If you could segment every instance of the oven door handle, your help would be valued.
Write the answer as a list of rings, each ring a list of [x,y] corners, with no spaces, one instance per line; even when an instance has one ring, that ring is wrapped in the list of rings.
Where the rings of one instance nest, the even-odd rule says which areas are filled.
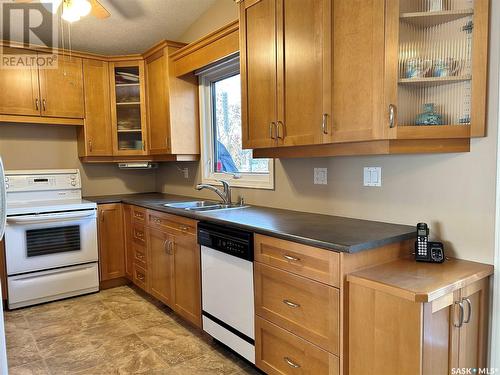
[[[14,224],[25,224],[42,223],[55,222],[68,221],[81,218],[88,218],[97,216],[95,210],[90,211],[76,212],[54,214],[38,215],[16,216],[11,217],[7,217],[7,223]]]

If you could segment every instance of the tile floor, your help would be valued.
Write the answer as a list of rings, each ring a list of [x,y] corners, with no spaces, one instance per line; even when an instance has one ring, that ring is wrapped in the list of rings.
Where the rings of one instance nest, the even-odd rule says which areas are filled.
[[[103,291],[99,293],[46,304],[5,313],[5,324],[10,375],[29,374],[43,375],[48,374],[87,374],[91,375],[124,374],[216,374],[227,375],[258,374],[254,368],[182,321],[167,307],[134,288],[124,286]]]

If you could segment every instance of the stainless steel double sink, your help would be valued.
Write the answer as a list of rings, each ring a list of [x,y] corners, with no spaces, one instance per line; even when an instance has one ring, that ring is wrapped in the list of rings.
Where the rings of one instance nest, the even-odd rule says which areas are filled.
[[[163,205],[163,206],[171,208],[186,210],[201,212],[207,211],[222,210],[235,209],[239,209],[249,207],[245,205],[235,204],[225,204],[220,202],[214,201],[208,201],[202,200],[204,201],[192,201],[182,202],[168,203]]]

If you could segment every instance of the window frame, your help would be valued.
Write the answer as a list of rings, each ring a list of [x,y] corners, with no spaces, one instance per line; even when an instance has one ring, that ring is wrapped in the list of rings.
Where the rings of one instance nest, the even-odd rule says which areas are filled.
[[[200,142],[201,164],[201,179],[202,183],[214,185],[220,185],[219,180],[225,180],[235,187],[261,189],[274,190],[274,159],[269,159],[269,173],[240,173],[236,174],[225,172],[222,173],[213,171],[213,162],[212,158],[214,154],[214,118],[212,94],[212,83],[240,74],[239,55],[231,57],[220,63],[215,64],[198,72],[199,80],[199,102],[200,124]]]

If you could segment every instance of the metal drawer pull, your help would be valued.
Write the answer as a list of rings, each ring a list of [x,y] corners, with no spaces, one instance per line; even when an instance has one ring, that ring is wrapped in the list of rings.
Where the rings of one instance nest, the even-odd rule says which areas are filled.
[[[145,277],[143,274],[137,274],[137,278],[141,281],[144,281]]]
[[[135,230],[135,234],[136,238],[143,239],[144,235],[142,232],[136,231]]]
[[[459,324],[453,323],[454,327],[459,328],[460,328],[463,326],[464,320],[464,309],[463,302],[455,301],[455,305],[459,305],[460,310],[459,313]]]
[[[270,138],[274,140],[275,138],[276,140],[276,136],[274,135],[276,127],[276,123],[273,121],[274,122],[270,122],[269,127]]]
[[[187,226],[179,226],[179,229],[182,231],[188,231],[189,229],[189,227]]]
[[[295,368],[299,368],[302,367],[291,360],[290,359],[289,357],[285,357],[283,358],[284,360],[290,367]]]
[[[295,257],[285,254],[284,253],[283,257],[288,260],[291,261],[300,261],[300,258]]]
[[[390,104],[389,107],[389,126],[390,128],[394,128],[395,124],[396,110],[396,106],[392,104]]]
[[[322,130],[323,134],[327,135],[328,134],[327,123],[328,114],[326,113],[324,113],[322,119]]]
[[[295,308],[297,308],[301,306],[302,305],[293,302],[286,299],[282,301],[284,302],[283,303],[290,307]]]
[[[467,304],[468,308],[467,317],[464,321],[464,323],[469,323],[471,318],[472,312],[472,306],[471,302],[469,298],[463,298],[462,301],[465,301]]]

